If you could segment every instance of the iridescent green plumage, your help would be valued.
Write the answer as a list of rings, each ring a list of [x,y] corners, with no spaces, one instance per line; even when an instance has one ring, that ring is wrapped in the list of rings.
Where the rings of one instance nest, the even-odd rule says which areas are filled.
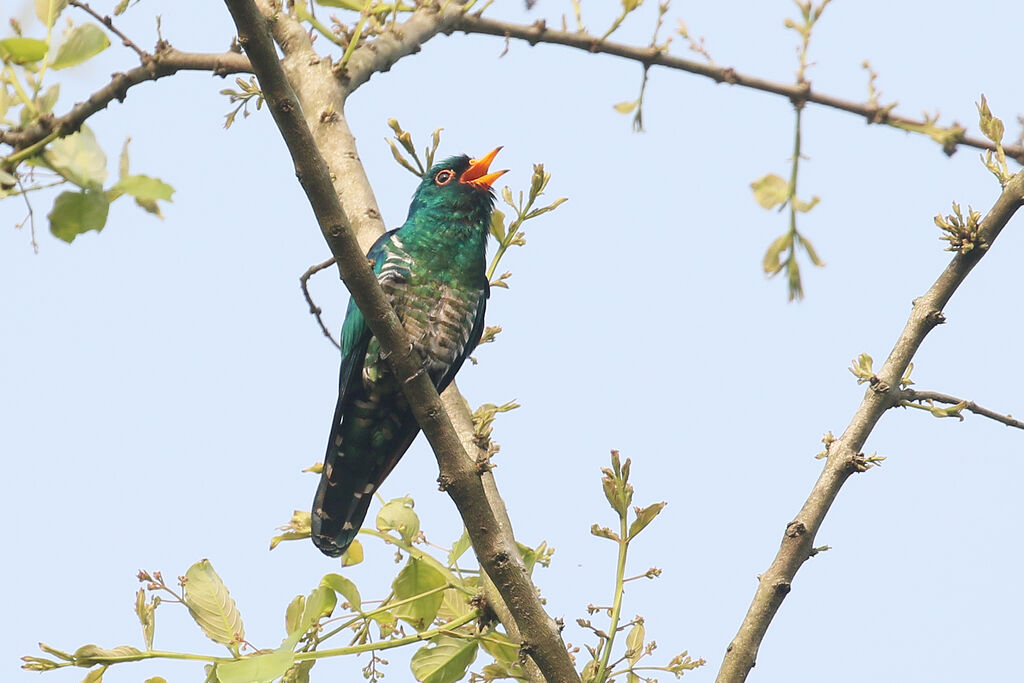
[[[485,255],[493,198],[489,187],[500,173],[486,173],[497,150],[477,162],[464,156],[450,158],[430,169],[415,194],[404,226],[381,237],[368,252],[378,280],[424,363],[424,368],[439,391],[447,387],[481,337],[488,290]],[[356,303],[350,302],[342,330],[342,357],[339,396],[320,482],[312,509],[312,538],[319,549],[330,556],[341,555],[358,533],[373,494],[413,441],[420,429]]]

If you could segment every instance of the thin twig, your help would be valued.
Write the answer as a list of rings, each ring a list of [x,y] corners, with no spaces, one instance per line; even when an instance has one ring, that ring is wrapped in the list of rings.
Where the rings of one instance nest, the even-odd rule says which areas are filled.
[[[966,252],[958,252],[926,293],[914,300],[911,315],[884,364],[877,374],[878,381],[868,388],[848,427],[840,438],[828,443],[826,463],[808,498],[794,519],[786,527],[778,553],[769,568],[760,577],[755,595],[737,634],[728,647],[717,677],[717,683],[738,683],[744,681],[755,663],[759,647],[771,622],[791,588],[793,579],[803,563],[813,555],[815,535],[843,485],[852,474],[868,470],[872,464],[860,450],[883,414],[899,400],[901,393],[897,388],[916,352],[930,330],[945,320],[942,310],[973,268],[989,250],[974,249]],[[1012,177],[981,224],[979,243],[990,245],[1024,202],[1024,171]]]
[[[324,335],[340,350],[341,346],[334,338],[321,317],[322,309],[314,303],[308,289],[308,280],[314,274],[328,268],[336,263],[336,259],[333,256],[322,263],[310,267],[300,278],[301,289],[310,309],[310,313],[313,314]]]
[[[36,232],[34,218],[34,212],[27,195],[27,191],[23,184],[20,175],[17,178],[17,184],[25,202],[28,213],[26,219],[14,227],[18,228],[22,228],[27,221],[30,225],[30,235],[31,245],[35,254],[39,254],[39,247],[36,238]]]
[[[522,25],[480,17],[476,13],[463,15],[454,28],[467,34],[472,33],[524,40],[532,45],[539,43],[557,44],[590,52],[608,54],[639,62],[647,66],[656,65],[700,75],[717,81],[779,95],[791,100],[804,99],[808,102],[852,113],[865,118],[868,123],[887,124],[913,133],[934,125],[934,121],[921,120],[893,114],[890,106],[883,106],[876,103],[861,103],[811,91],[806,85],[775,82],[741,73],[730,67],[722,67],[673,56],[657,48],[632,46],[620,43],[599,40],[596,36],[583,32],[571,32],[549,29],[543,20],[530,25]],[[960,144],[981,149],[995,150],[995,144],[986,139],[960,134],[943,146],[949,155]],[[1024,145],[1004,146],[1006,154],[1024,165]]]
[[[102,16],[91,8],[87,3],[76,0],[69,0],[68,4],[81,9],[89,14],[101,23],[121,40],[123,45],[133,50],[140,58],[143,64],[147,63],[152,57],[149,53],[142,49],[122,32],[114,26],[112,19],[109,15]]]
[[[236,52],[214,53],[189,53],[166,47],[155,54],[149,62],[123,73],[115,73],[109,83],[96,91],[84,101],[77,104],[66,114],[58,117],[44,116],[27,128],[12,130],[0,130],[0,144],[7,144],[16,151],[29,147],[56,132],[60,136],[68,135],[78,130],[87,119],[110,104],[114,100],[124,101],[130,88],[143,82],[154,81],[181,71],[206,71],[221,77],[237,73],[251,73],[249,62],[245,56]]]
[[[909,402],[936,402],[948,405],[958,405],[963,404],[963,408],[973,413],[996,421],[1008,426],[1024,430],[1024,422],[1018,420],[1007,414],[998,413],[980,406],[974,402],[937,392],[925,391],[918,391],[911,389],[901,389],[897,395],[897,405],[904,405]]]

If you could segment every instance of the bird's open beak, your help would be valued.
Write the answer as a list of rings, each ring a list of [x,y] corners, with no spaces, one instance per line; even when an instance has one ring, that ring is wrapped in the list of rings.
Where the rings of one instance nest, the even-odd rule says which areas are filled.
[[[488,173],[489,167],[492,162],[502,147],[498,147],[482,158],[478,159],[471,159],[469,168],[460,176],[460,182],[472,185],[479,188],[489,190],[495,181],[508,171],[504,170]]]

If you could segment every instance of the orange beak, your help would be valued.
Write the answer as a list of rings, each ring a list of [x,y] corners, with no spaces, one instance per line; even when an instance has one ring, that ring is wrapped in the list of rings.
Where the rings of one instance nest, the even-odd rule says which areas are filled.
[[[504,170],[488,173],[489,167],[492,162],[502,147],[499,146],[484,157],[479,159],[471,159],[469,168],[459,178],[460,182],[468,184],[478,188],[489,190],[495,181],[508,171]]]

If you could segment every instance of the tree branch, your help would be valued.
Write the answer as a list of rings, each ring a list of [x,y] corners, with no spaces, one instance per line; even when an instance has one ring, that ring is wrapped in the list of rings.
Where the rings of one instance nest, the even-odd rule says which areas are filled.
[[[980,416],[986,417],[1008,426],[1024,430],[1024,423],[1008,414],[1000,414],[980,406],[974,402],[937,392],[923,391],[918,391],[911,389],[903,389],[897,392],[894,405],[904,405],[908,402],[936,402],[948,405],[962,406],[962,408],[970,411]]]
[[[165,46],[156,52],[148,62],[123,73],[115,73],[108,84],[95,92],[85,101],[76,104],[67,114],[57,117],[48,115],[24,129],[4,131],[0,129],[0,143],[10,145],[15,152],[37,143],[55,132],[62,137],[77,131],[88,118],[106,107],[114,100],[123,101],[131,87],[147,81],[154,81],[181,71],[210,71],[214,75],[224,77],[230,74],[251,72],[249,61],[244,55],[234,52],[218,53],[195,53],[181,52],[169,46]]]
[[[860,405],[843,435],[827,446],[828,456],[823,470],[805,503],[793,521],[788,524],[777,555],[768,570],[761,576],[754,598],[737,634],[728,647],[716,680],[720,683],[744,681],[755,663],[757,652],[770,623],[788,592],[797,571],[812,554],[815,536],[833,501],[850,475],[871,468],[860,451],[879,419],[902,395],[897,387],[915,353],[930,330],[945,320],[942,309],[1009,220],[1024,203],[1024,171],[1011,178],[980,226],[977,244],[985,246],[956,254],[935,282],[924,295],[914,300],[910,318],[877,376],[879,381],[868,388]]]
[[[239,41],[249,56],[270,110],[290,151],[299,178],[349,289],[387,357],[395,375],[439,462],[441,488],[450,494],[464,520],[480,564],[498,588],[522,634],[529,638],[523,642],[523,651],[533,658],[549,681],[580,681],[554,621],[545,613],[515,545],[508,545],[488,502],[478,469],[467,455],[421,362],[376,280],[353,234],[352,223],[333,188],[330,173],[302,116],[302,110],[275,52],[263,15],[251,0],[225,0],[238,29]],[[275,17],[275,36],[281,16]]]
[[[427,4],[422,5],[414,11],[411,17],[399,25],[393,25],[379,36],[355,49],[348,60],[336,74],[348,93],[353,92],[375,73],[388,71],[400,58],[419,52],[420,46],[438,33],[449,32],[465,11],[459,3],[444,3],[445,7],[439,11],[433,9]]]
[[[793,101],[809,102],[862,116],[870,124],[884,124],[912,132],[924,132],[916,129],[925,128],[935,123],[890,113],[892,107],[869,102],[860,103],[812,91],[809,84],[791,84],[775,82],[743,74],[730,67],[723,67],[673,56],[656,47],[636,47],[620,43],[604,41],[586,32],[571,32],[548,29],[544,20],[525,26],[481,17],[476,14],[465,14],[455,24],[454,29],[468,34],[473,33],[520,39],[528,42],[531,46],[540,43],[561,45],[595,53],[608,54],[639,62],[647,67],[655,65],[703,76],[713,80],[783,96]],[[959,144],[980,149],[995,150],[995,145],[988,139],[962,135],[943,143],[943,150],[951,155]],[[1010,145],[1004,147],[1006,155],[1024,165],[1024,145]]]

